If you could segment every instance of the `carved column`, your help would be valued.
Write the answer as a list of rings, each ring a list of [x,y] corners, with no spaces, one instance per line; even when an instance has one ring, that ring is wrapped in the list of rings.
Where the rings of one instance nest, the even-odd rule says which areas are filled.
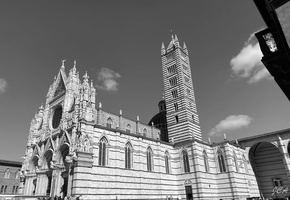
[[[69,171],[68,172],[68,176],[67,191],[67,196],[71,196],[72,192],[72,184],[73,168],[73,161],[71,156],[67,156],[66,160],[68,164]]]
[[[60,168],[55,167],[52,174],[51,192],[51,196],[50,194],[52,200],[54,200],[54,197],[57,196],[61,196],[61,187],[63,183],[63,178],[61,176],[61,172],[64,171]]]
[[[37,176],[37,181],[35,193],[37,195],[46,195],[46,192],[48,184],[48,178],[46,174],[46,171],[42,170],[40,170],[36,172]]]

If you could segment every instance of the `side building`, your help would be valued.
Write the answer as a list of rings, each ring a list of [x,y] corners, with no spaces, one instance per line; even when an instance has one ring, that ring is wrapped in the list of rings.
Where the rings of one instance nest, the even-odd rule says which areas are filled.
[[[214,144],[202,141],[201,134],[194,93],[188,52],[185,44],[181,47],[176,36],[173,36],[167,48],[162,44],[161,53],[165,98],[159,102],[159,113],[153,117],[149,124],[140,122],[139,117],[134,120],[126,118],[121,110],[116,115],[105,111],[101,103],[96,106],[96,89],[86,73],[81,80],[76,67],[76,62],[66,75],[64,60],[58,74],[48,91],[45,104],[41,105],[31,124],[25,156],[21,171],[21,175],[25,181],[20,184],[20,191],[24,199],[34,199],[38,196],[49,196],[53,199],[57,196],[79,196],[83,199],[166,199],[171,197],[177,199],[243,199],[260,196],[259,186],[249,160],[249,155],[247,149],[242,147],[238,142],[224,141]]]
[[[11,161],[5,160],[0,160],[0,198],[10,199],[14,196],[18,194],[19,187],[20,181],[20,171],[22,164],[22,162]]]

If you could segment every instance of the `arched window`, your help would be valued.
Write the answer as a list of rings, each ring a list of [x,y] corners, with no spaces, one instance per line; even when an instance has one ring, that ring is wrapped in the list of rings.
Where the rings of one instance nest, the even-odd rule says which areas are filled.
[[[168,175],[170,172],[170,157],[168,152],[166,150],[165,155],[165,171]]]
[[[132,167],[133,162],[133,158],[132,145],[129,143],[127,143],[125,147],[125,168],[127,169],[131,169]]]
[[[109,128],[111,128],[113,123],[112,119],[109,117],[107,120],[106,126]]]
[[[9,179],[10,177],[10,169],[8,167],[5,171],[4,176],[4,178]]]
[[[153,171],[153,165],[154,167],[153,158],[153,153],[151,148],[149,147],[148,147],[146,152],[147,156],[147,170],[149,171]]]
[[[15,186],[13,186],[12,193],[13,195],[15,192]]]
[[[146,136],[147,134],[147,129],[145,127],[143,130],[143,136]]]
[[[219,170],[221,173],[226,172],[225,163],[223,154],[220,150],[218,153],[218,157],[216,158],[218,158]]]
[[[4,189],[4,193],[6,193],[7,189],[7,185],[5,185]]]
[[[249,174],[247,173],[249,173],[248,168],[248,163],[246,158],[244,154],[243,157],[243,163],[245,171],[245,173]]]
[[[235,153],[234,151],[233,153],[233,157],[235,166],[236,172],[239,172],[239,168],[236,154]]]
[[[183,164],[184,172],[186,173],[190,172],[189,162],[188,155],[187,151],[183,150],[182,152]]]
[[[209,170],[208,157],[206,151],[204,150],[203,152],[204,166],[206,172],[209,172]]]
[[[16,186],[15,191],[16,195],[18,192],[18,186]]]
[[[19,179],[20,177],[19,178],[20,170],[17,170],[15,174],[15,179]]]
[[[6,186],[2,185],[1,188],[0,194],[1,192],[1,194],[4,193],[4,187]]]
[[[178,109],[178,105],[179,104],[175,103],[174,104],[175,111],[179,110]]]
[[[177,124],[179,122],[178,115],[175,116],[176,122]]]
[[[130,133],[131,127],[130,123],[129,125],[128,123],[126,127],[126,132],[129,133]]]
[[[105,137],[104,137],[100,140],[99,145],[99,165],[102,166],[106,166],[107,162],[107,145],[108,143]]]

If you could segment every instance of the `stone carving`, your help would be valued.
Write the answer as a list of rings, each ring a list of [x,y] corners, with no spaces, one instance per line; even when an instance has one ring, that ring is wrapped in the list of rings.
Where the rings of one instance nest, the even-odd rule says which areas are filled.
[[[87,152],[92,152],[92,144],[91,140],[92,141],[91,137],[89,137],[89,136],[82,133],[81,133],[78,139],[77,144],[77,149],[78,151]]]

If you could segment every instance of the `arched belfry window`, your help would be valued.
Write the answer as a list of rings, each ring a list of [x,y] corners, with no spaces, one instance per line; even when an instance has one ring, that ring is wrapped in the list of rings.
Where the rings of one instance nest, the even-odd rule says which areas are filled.
[[[8,167],[5,171],[4,176],[4,178],[9,179],[10,177],[10,169]]]
[[[109,128],[111,128],[113,123],[113,120],[109,117],[107,120],[106,126]]]
[[[165,171],[168,175],[170,172],[170,157],[168,152],[166,150],[165,155]]]
[[[182,153],[183,168],[183,169],[185,173],[186,173],[190,172],[190,168],[189,163],[188,154],[186,150],[183,150]]]
[[[102,166],[106,166],[107,164],[107,156],[108,158],[107,151],[108,142],[107,140],[104,136],[100,141],[99,144],[99,165]]]
[[[153,171],[153,165],[154,167],[153,158],[153,152],[151,148],[149,147],[148,147],[146,152],[147,164],[147,171]]]
[[[126,132],[129,133],[130,133],[131,129],[131,125],[129,124],[127,124],[126,128]]]
[[[143,130],[143,136],[146,136],[147,134],[147,129],[145,127]]]
[[[125,147],[125,167],[126,169],[130,169],[132,168],[133,160],[133,153],[132,149],[133,149],[131,144],[128,142]]]
[[[206,172],[209,172],[209,168],[208,157],[206,152],[204,149],[203,153],[204,167]]]
[[[219,152],[216,154],[218,154],[217,158],[219,167],[219,170],[221,173],[226,172],[225,162],[223,153],[221,151],[217,151]]]

